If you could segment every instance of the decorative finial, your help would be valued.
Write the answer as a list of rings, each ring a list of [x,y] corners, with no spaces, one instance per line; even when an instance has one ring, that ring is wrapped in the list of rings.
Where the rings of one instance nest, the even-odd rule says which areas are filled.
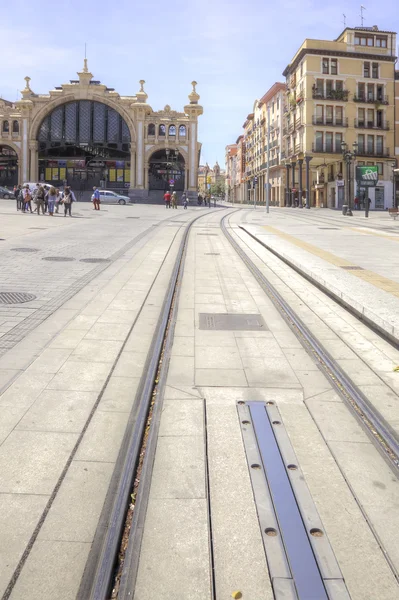
[[[139,82],[141,87],[140,88],[140,92],[145,92],[144,87],[143,87],[146,82],[144,81],[146,80],[140,80]]]
[[[29,83],[31,79],[31,78],[27,76],[24,78],[26,82],[25,90],[23,91],[31,91],[30,85]]]
[[[89,72],[88,69],[87,58],[85,58],[84,61],[83,73],[87,73]]]
[[[193,89],[189,96],[190,104],[198,104],[198,101],[200,98],[199,94],[196,91],[196,87],[197,83],[196,81],[192,81],[191,84],[193,88]]]
[[[193,87],[193,93],[196,93],[196,87],[197,83],[196,81],[192,81],[191,84]]]

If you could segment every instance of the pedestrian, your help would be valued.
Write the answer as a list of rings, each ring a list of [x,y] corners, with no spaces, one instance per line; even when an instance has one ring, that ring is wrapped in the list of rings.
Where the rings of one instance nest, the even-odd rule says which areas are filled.
[[[44,189],[44,212],[47,213],[48,209],[48,201],[49,191],[48,189]]]
[[[198,205],[201,206],[202,204],[203,199],[201,194],[198,194]]]
[[[44,212],[45,192],[43,186],[39,185],[38,190],[37,188],[34,200],[37,208],[37,214],[40,215],[40,208],[41,208],[43,216],[45,214]]]
[[[66,217],[68,212],[70,217],[72,216],[71,213],[71,208],[73,200],[73,197],[71,191],[69,187],[66,187],[64,191],[63,198],[62,200],[64,205],[64,217]]]
[[[58,213],[59,211],[59,207],[60,203],[62,206],[62,196],[60,191],[57,187],[56,192],[55,208],[55,212]]]
[[[55,205],[57,197],[57,190],[53,187],[51,187],[47,195],[47,197],[48,211],[50,216],[53,216],[54,212]]]
[[[32,195],[28,184],[27,184],[24,189],[23,196],[23,212],[28,212],[28,209],[32,214],[32,207],[31,203],[32,199]]]
[[[355,210],[360,210],[359,199],[357,196],[354,198]]]
[[[165,195],[164,193],[165,208],[170,208],[171,204],[171,195],[169,191],[166,191]]]
[[[173,209],[177,209],[177,192],[175,191],[173,191],[171,200],[172,206]]]
[[[16,204],[17,210],[22,210],[22,201],[21,196],[22,186],[20,185],[14,187],[14,196],[16,200]]]
[[[184,209],[187,209],[189,200],[188,199],[186,192],[184,192],[182,196],[183,205]]]
[[[97,187],[93,187],[93,200],[94,210],[100,210],[100,193]]]

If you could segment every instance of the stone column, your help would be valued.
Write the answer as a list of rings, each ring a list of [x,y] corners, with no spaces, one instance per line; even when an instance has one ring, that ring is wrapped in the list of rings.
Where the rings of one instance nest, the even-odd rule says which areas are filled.
[[[295,187],[295,170],[296,162],[294,161],[293,160],[291,164],[292,168],[292,189],[296,188]],[[291,206],[294,207],[295,205],[295,194],[292,190],[291,192]]]
[[[312,160],[312,156],[305,156],[306,170],[306,208],[310,210],[310,161]]]
[[[136,150],[132,147],[131,146],[130,163],[130,188],[133,189],[136,187]]]
[[[298,159],[298,167],[299,185],[299,189],[298,193],[299,201],[298,206],[299,208],[303,208],[302,201],[303,188],[302,175],[303,175],[302,171],[303,163],[303,159]]]
[[[29,174],[28,178],[23,180],[26,181],[28,180],[33,182],[39,180],[38,165],[38,142],[34,140],[29,141],[30,159],[30,167]]]
[[[286,163],[285,165],[286,169],[286,180],[285,199],[285,206],[288,207],[290,206],[290,194],[289,190],[290,186],[289,187],[290,175],[290,164]]]
[[[187,188],[188,195],[190,199],[195,199],[197,194],[197,132],[197,126],[195,122],[191,122],[191,134],[189,146],[189,180]],[[205,189],[206,187],[206,178],[205,180]]]
[[[29,157],[28,134],[28,120],[25,116],[22,121],[22,146],[21,151],[22,173],[22,182],[27,182],[29,179]]]

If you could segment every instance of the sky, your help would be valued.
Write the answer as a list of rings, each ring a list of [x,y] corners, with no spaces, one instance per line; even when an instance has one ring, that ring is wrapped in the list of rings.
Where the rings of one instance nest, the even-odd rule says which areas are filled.
[[[248,113],[252,112],[254,101],[263,96],[275,81],[284,81],[282,72],[305,38],[335,39],[344,28],[343,21],[345,12],[347,26],[360,26],[360,0],[223,0],[118,0],[112,3],[101,0],[36,0],[29,3],[25,0],[0,0],[0,97],[13,101],[20,97],[19,91],[25,86],[24,76],[31,76],[31,89],[36,93],[45,93],[57,86],[76,78],[76,72],[82,69],[86,41],[89,69],[95,78],[123,95],[134,95],[139,89],[138,80],[144,79],[149,104],[156,111],[168,104],[180,112],[187,103],[192,79],[198,82],[197,90],[204,112],[199,121],[199,140],[202,144],[201,163],[224,165],[225,145],[236,142]],[[378,25],[380,29],[399,31],[398,0],[365,1],[364,26]]]

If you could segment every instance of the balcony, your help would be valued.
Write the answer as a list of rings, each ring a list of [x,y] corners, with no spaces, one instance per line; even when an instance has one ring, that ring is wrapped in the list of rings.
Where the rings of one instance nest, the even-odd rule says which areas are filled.
[[[329,100],[344,101],[344,102],[348,101],[349,94],[349,90],[330,90],[325,93],[323,89],[312,88],[312,98],[319,100]]]
[[[303,152],[303,148],[302,144],[296,144],[295,147],[295,154],[299,154]]]
[[[369,129],[380,130],[388,130],[390,129],[389,125],[389,121],[382,121],[382,122],[378,124],[374,124],[373,122],[359,119],[355,119],[355,128]]]
[[[301,118],[297,118],[295,121],[295,129],[297,129],[301,127],[302,126],[302,122]]]
[[[390,152],[388,148],[369,149],[358,146],[357,152],[357,156],[363,157],[367,157],[369,156],[374,157],[389,158],[390,154]]]
[[[283,136],[284,136],[288,135],[288,131],[287,127],[283,127]]]
[[[339,118],[333,119],[329,119],[331,118],[313,116],[312,119],[312,124],[314,125],[332,127],[348,127],[348,118],[338,119]]]
[[[320,144],[312,144],[312,152],[316,153],[331,154],[342,154],[341,144],[335,145],[337,146],[331,145],[329,144],[324,146]]]
[[[376,104],[389,105],[389,100],[388,96],[380,94],[374,95],[367,95],[362,93],[360,94],[354,95],[353,100],[355,102],[359,102],[371,104]]]

